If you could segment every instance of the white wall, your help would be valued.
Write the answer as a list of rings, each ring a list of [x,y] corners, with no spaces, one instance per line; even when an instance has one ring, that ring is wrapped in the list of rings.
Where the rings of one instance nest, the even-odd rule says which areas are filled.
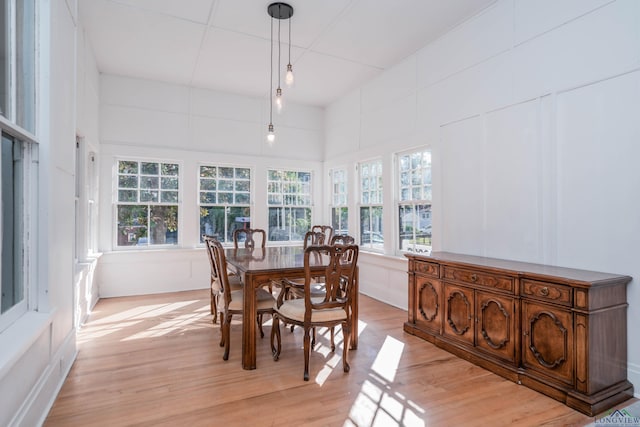
[[[382,156],[390,169],[394,153],[416,146],[429,146],[433,152],[433,225],[434,249],[505,258],[631,275],[634,279],[628,287],[628,363],[630,381],[640,388],[640,340],[635,332],[640,326],[639,252],[640,220],[639,177],[636,165],[640,149],[640,2],[629,0],[554,1],[550,0],[502,0],[417,52],[375,80],[332,105],[327,112],[326,169],[347,163],[351,168],[357,159],[374,155]],[[393,262],[396,217],[389,228],[385,222],[386,262],[378,255],[361,256],[362,291],[406,308],[406,262]],[[390,190],[385,193],[385,207],[395,204]],[[373,274],[367,265],[390,267]],[[391,296],[390,288],[405,294],[402,299]],[[384,183],[393,186],[393,174],[388,172]],[[352,217],[357,212],[352,199]]]
[[[0,335],[0,425],[36,426],[43,422],[76,356],[75,327],[81,317],[86,315],[88,306],[81,312],[76,312],[78,305],[76,298],[79,281],[75,281],[73,248],[75,231],[74,216],[74,152],[76,132],[84,128],[93,142],[97,144],[97,94],[95,61],[81,36],[77,41],[77,4],[75,0],[38,2],[40,30],[39,46],[41,55],[38,73],[38,121],[36,134],[39,141],[39,178],[37,200],[34,217],[37,222],[37,231],[32,239],[38,249],[37,257],[29,258],[31,265],[36,264],[31,280],[36,284],[35,291],[28,296],[31,308],[38,311],[30,311]],[[84,289],[92,288],[91,279],[82,279]],[[83,111],[76,121],[77,111]],[[79,56],[82,64],[76,63]]]
[[[208,261],[200,240],[198,197],[198,169],[201,162],[252,167],[252,226],[267,229],[266,177],[268,168],[287,168],[312,171],[314,198],[319,206],[323,206],[322,145],[324,138],[324,110],[300,105],[289,105],[283,114],[275,116],[276,142],[271,148],[266,143],[268,104],[262,99],[112,75],[101,75],[100,80],[100,250],[103,254],[96,271],[101,297],[142,294],[206,288],[208,284]],[[113,188],[116,161],[123,158],[168,160],[178,162],[181,169],[181,205],[179,213],[179,248],[166,250],[124,250],[115,248]],[[316,208],[312,221],[322,222],[324,213],[322,208]]]

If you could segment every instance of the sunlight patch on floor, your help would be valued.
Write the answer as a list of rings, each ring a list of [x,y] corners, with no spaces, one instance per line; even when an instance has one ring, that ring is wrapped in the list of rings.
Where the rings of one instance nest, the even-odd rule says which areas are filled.
[[[372,365],[369,377],[364,383],[350,410],[349,418],[343,425],[348,426],[383,426],[387,427],[398,426],[411,426],[424,427],[426,423],[423,419],[424,411],[408,400],[400,393],[393,391],[395,377],[404,348],[404,344],[393,337],[387,336]]]
[[[161,315],[177,310],[189,305],[201,302],[198,300],[193,300],[191,301],[183,301],[167,304],[160,304],[144,305],[137,307],[109,316],[91,321],[91,325],[120,322],[127,320],[138,320],[143,319],[156,318]]]
[[[162,336],[177,332],[181,332],[187,330],[191,330],[203,327],[201,323],[202,314],[196,313],[189,313],[169,319],[152,327],[122,339],[122,341],[126,341],[140,339],[156,337]]]

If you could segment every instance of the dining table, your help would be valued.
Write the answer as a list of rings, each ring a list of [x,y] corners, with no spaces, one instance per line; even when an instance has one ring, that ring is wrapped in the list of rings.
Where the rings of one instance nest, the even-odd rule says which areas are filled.
[[[250,370],[256,368],[256,344],[257,326],[255,321],[256,317],[256,290],[260,287],[268,286],[284,278],[304,278],[304,248],[300,246],[268,246],[264,248],[230,248],[225,250],[226,262],[242,276],[243,284],[242,344],[242,369]],[[352,318],[350,349],[357,349],[358,339],[358,297],[359,293],[358,272],[357,267],[353,287],[353,296],[351,300],[351,320]],[[312,273],[320,273],[324,268],[310,257],[310,268]]]

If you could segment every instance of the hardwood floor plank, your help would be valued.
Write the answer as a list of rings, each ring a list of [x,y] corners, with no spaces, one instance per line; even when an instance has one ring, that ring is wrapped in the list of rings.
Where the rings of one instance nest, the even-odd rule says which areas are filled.
[[[318,331],[318,343],[310,358],[310,382],[303,382],[302,329],[282,330],[283,350],[279,362],[272,361],[269,341],[270,321],[264,325],[266,337],[257,341],[257,370],[246,371],[241,368],[241,325],[234,322],[231,329],[231,350],[229,360],[223,362],[219,325],[212,325],[207,290],[100,300],[89,321],[78,334],[79,351],[78,356],[45,422],[45,426],[215,426],[308,425],[312,426],[371,425],[394,426],[494,426],[587,425],[594,420],[548,397],[504,379],[402,331],[406,312],[364,296],[360,298],[361,333],[358,350],[350,352],[351,372],[343,373],[341,355],[342,335],[336,335],[337,352],[330,352],[328,331]]]

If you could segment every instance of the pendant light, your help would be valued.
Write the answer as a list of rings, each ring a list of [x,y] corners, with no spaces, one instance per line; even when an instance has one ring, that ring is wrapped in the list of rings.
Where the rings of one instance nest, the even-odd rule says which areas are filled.
[[[287,72],[285,76],[285,82],[289,87],[289,82],[293,83],[293,76],[290,56],[291,46],[291,23],[290,19],[293,14],[293,7],[287,3],[277,2],[269,5],[267,9],[269,16],[271,16],[271,31],[270,80],[270,119],[268,129],[267,140],[271,146],[275,140],[275,135],[273,123],[273,105],[275,103],[277,112],[281,112],[284,104],[283,97],[283,92],[281,86],[281,42],[280,38],[281,32],[281,20],[285,19],[289,20],[289,62],[287,66]],[[273,32],[273,20],[278,18],[278,48],[277,71],[278,85],[275,94],[275,101],[273,98],[274,94],[273,89],[273,72],[274,54],[273,45],[274,41]]]

